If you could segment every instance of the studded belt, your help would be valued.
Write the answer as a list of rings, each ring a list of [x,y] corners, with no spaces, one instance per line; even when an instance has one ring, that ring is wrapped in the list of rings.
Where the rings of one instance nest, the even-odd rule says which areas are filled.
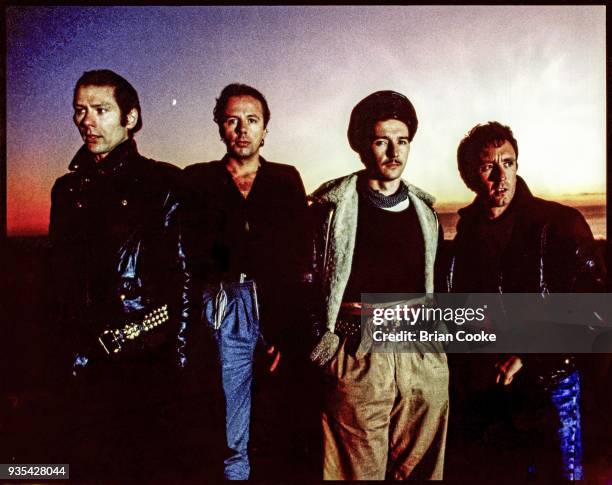
[[[347,319],[341,318],[337,320],[334,330],[334,333],[341,337],[354,338],[359,338],[361,330],[360,320],[356,319]]]
[[[108,355],[119,353],[122,349],[122,345],[128,341],[137,339],[152,330],[169,321],[168,305],[166,304],[157,308],[145,315],[143,319],[135,322],[131,322],[120,328],[106,330],[97,338]]]

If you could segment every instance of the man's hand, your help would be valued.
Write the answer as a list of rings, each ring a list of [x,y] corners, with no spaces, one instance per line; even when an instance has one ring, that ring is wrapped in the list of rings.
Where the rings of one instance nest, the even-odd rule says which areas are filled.
[[[513,355],[509,357],[504,361],[501,361],[496,364],[496,368],[498,369],[498,374],[496,379],[496,383],[500,383],[500,380],[503,385],[507,385],[511,383],[515,375],[523,366],[522,360],[517,355]]]
[[[275,349],[274,345],[272,345],[266,350],[267,354],[271,356],[272,363],[270,367],[269,368],[269,373],[273,373],[277,367],[281,357],[281,355],[280,351],[276,350]]]

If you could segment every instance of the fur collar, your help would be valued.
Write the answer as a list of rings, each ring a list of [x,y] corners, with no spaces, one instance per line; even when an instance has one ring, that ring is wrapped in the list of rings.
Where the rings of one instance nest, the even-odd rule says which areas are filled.
[[[311,197],[315,203],[333,206],[334,214],[331,225],[328,246],[329,267],[327,273],[327,279],[324,283],[326,299],[326,316],[328,329],[333,332],[346,286],[350,276],[355,245],[358,210],[357,177],[364,172],[358,172],[324,183]],[[438,219],[432,208],[435,198],[413,185],[407,183],[409,190],[410,201],[414,205],[423,234],[425,246],[425,287],[427,293],[433,293],[434,266],[438,237]]]
[[[328,203],[337,204],[340,200],[344,198],[347,191],[356,190],[356,186],[357,178],[366,171],[362,170],[349,175],[334,179],[323,184],[312,194],[313,201],[319,203]],[[433,196],[416,186],[404,180],[411,194],[417,197],[427,204],[429,207],[433,207],[435,200]]]

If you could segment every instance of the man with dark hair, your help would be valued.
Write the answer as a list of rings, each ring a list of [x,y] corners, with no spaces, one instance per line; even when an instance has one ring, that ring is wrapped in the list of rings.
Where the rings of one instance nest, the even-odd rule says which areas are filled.
[[[460,210],[448,279],[450,291],[465,293],[537,293],[544,297],[551,292],[598,292],[604,287],[605,268],[595,246],[591,231],[584,218],[576,209],[534,197],[523,179],[517,175],[518,163],[518,146],[510,128],[496,121],[474,127],[460,143],[457,154],[459,172],[466,185],[477,194],[471,205]],[[521,441],[530,442],[532,453],[557,455],[533,461],[529,468],[519,469],[520,477],[535,475],[574,480],[583,478],[581,459],[580,376],[573,356],[524,354],[504,357],[497,364],[497,382],[505,387],[520,377],[517,392],[525,391],[532,421],[537,421],[538,429],[527,439],[521,433]],[[528,381],[539,382],[535,390],[522,385]],[[554,427],[557,435],[550,435],[545,430]],[[525,371],[518,373],[524,365]]]
[[[458,148],[457,153],[458,166],[461,177],[467,186],[477,194],[480,189],[480,152],[482,148],[489,145],[500,146],[507,141],[514,151],[515,158],[518,158],[518,146],[516,141],[510,128],[497,122],[490,122],[485,125],[478,125],[470,131],[470,134],[463,139]]]
[[[161,435],[159,412],[152,404],[163,399],[170,360],[176,360],[176,349],[172,335],[177,333],[180,286],[178,231],[173,220],[177,205],[173,194],[178,183],[180,170],[172,165],[146,158],[139,154],[133,135],[143,125],[137,92],[127,80],[110,70],[86,71],[76,84],[73,101],[74,121],[84,143],[69,164],[69,173],[59,178],[53,186],[49,233],[52,246],[53,290],[57,321],[57,344],[60,373],[72,381],[62,442],[69,448],[61,462],[70,462],[72,477],[105,479],[144,474],[166,446],[169,437]],[[151,439],[157,443],[153,449],[150,445]]]
[[[262,119],[265,130],[270,119],[270,111],[266,98],[256,89],[247,85],[238,83],[234,83],[227,86],[223,89],[220,95],[216,100],[215,106],[213,110],[213,120],[218,125],[219,133],[222,139],[225,139],[225,135],[224,122],[226,118],[225,109],[231,97],[248,96],[256,100],[261,104],[262,112]]]
[[[85,86],[109,86],[114,88],[114,97],[120,111],[120,122],[121,126],[127,126],[128,120],[128,115],[133,109],[136,110],[137,116],[136,122],[132,127],[128,128],[128,137],[133,138],[134,134],[140,130],[143,124],[140,102],[135,88],[125,79],[116,73],[110,70],[94,70],[84,72],[75,85],[74,94],[75,100],[81,88]]]
[[[326,379],[322,420],[324,439],[324,479],[372,480],[418,478],[442,479],[448,410],[448,371],[445,353],[393,352],[363,352],[355,349],[355,335],[359,335],[361,314],[367,312],[361,301],[361,293],[433,293],[436,254],[442,232],[433,207],[433,197],[401,179],[418,122],[412,103],[402,94],[392,91],[378,91],[361,100],[352,110],[348,131],[349,144],[359,155],[366,169],[323,184],[313,195],[312,215],[315,240],[313,267],[313,328],[316,340],[310,359],[324,369]]]
[[[227,151],[222,160],[192,165],[185,169],[181,214],[184,246],[186,257],[186,287],[182,324],[183,331],[191,333],[199,326],[202,318],[211,331],[224,395],[227,451],[224,474],[226,479],[248,479],[250,472],[248,451],[254,354],[259,342],[271,358],[270,372],[274,371],[280,359],[279,350],[295,330],[291,326],[299,293],[298,286],[304,274],[305,245],[304,218],[306,207],[305,191],[299,174],[294,167],[267,161],[259,154],[267,133],[267,125],[270,114],[266,100],[258,90],[242,84],[231,84],[223,89],[214,109],[214,118]]]

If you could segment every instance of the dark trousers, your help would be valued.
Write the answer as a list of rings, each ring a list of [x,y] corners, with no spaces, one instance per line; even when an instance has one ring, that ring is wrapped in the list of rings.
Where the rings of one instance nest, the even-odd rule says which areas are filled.
[[[53,462],[70,464],[70,479],[88,481],[98,480],[107,481],[157,481],[167,477],[176,477],[181,468],[176,421],[177,404],[174,371],[166,362],[146,359],[123,362],[104,362],[97,368],[70,381],[60,398],[61,407],[52,430],[50,458]]]

